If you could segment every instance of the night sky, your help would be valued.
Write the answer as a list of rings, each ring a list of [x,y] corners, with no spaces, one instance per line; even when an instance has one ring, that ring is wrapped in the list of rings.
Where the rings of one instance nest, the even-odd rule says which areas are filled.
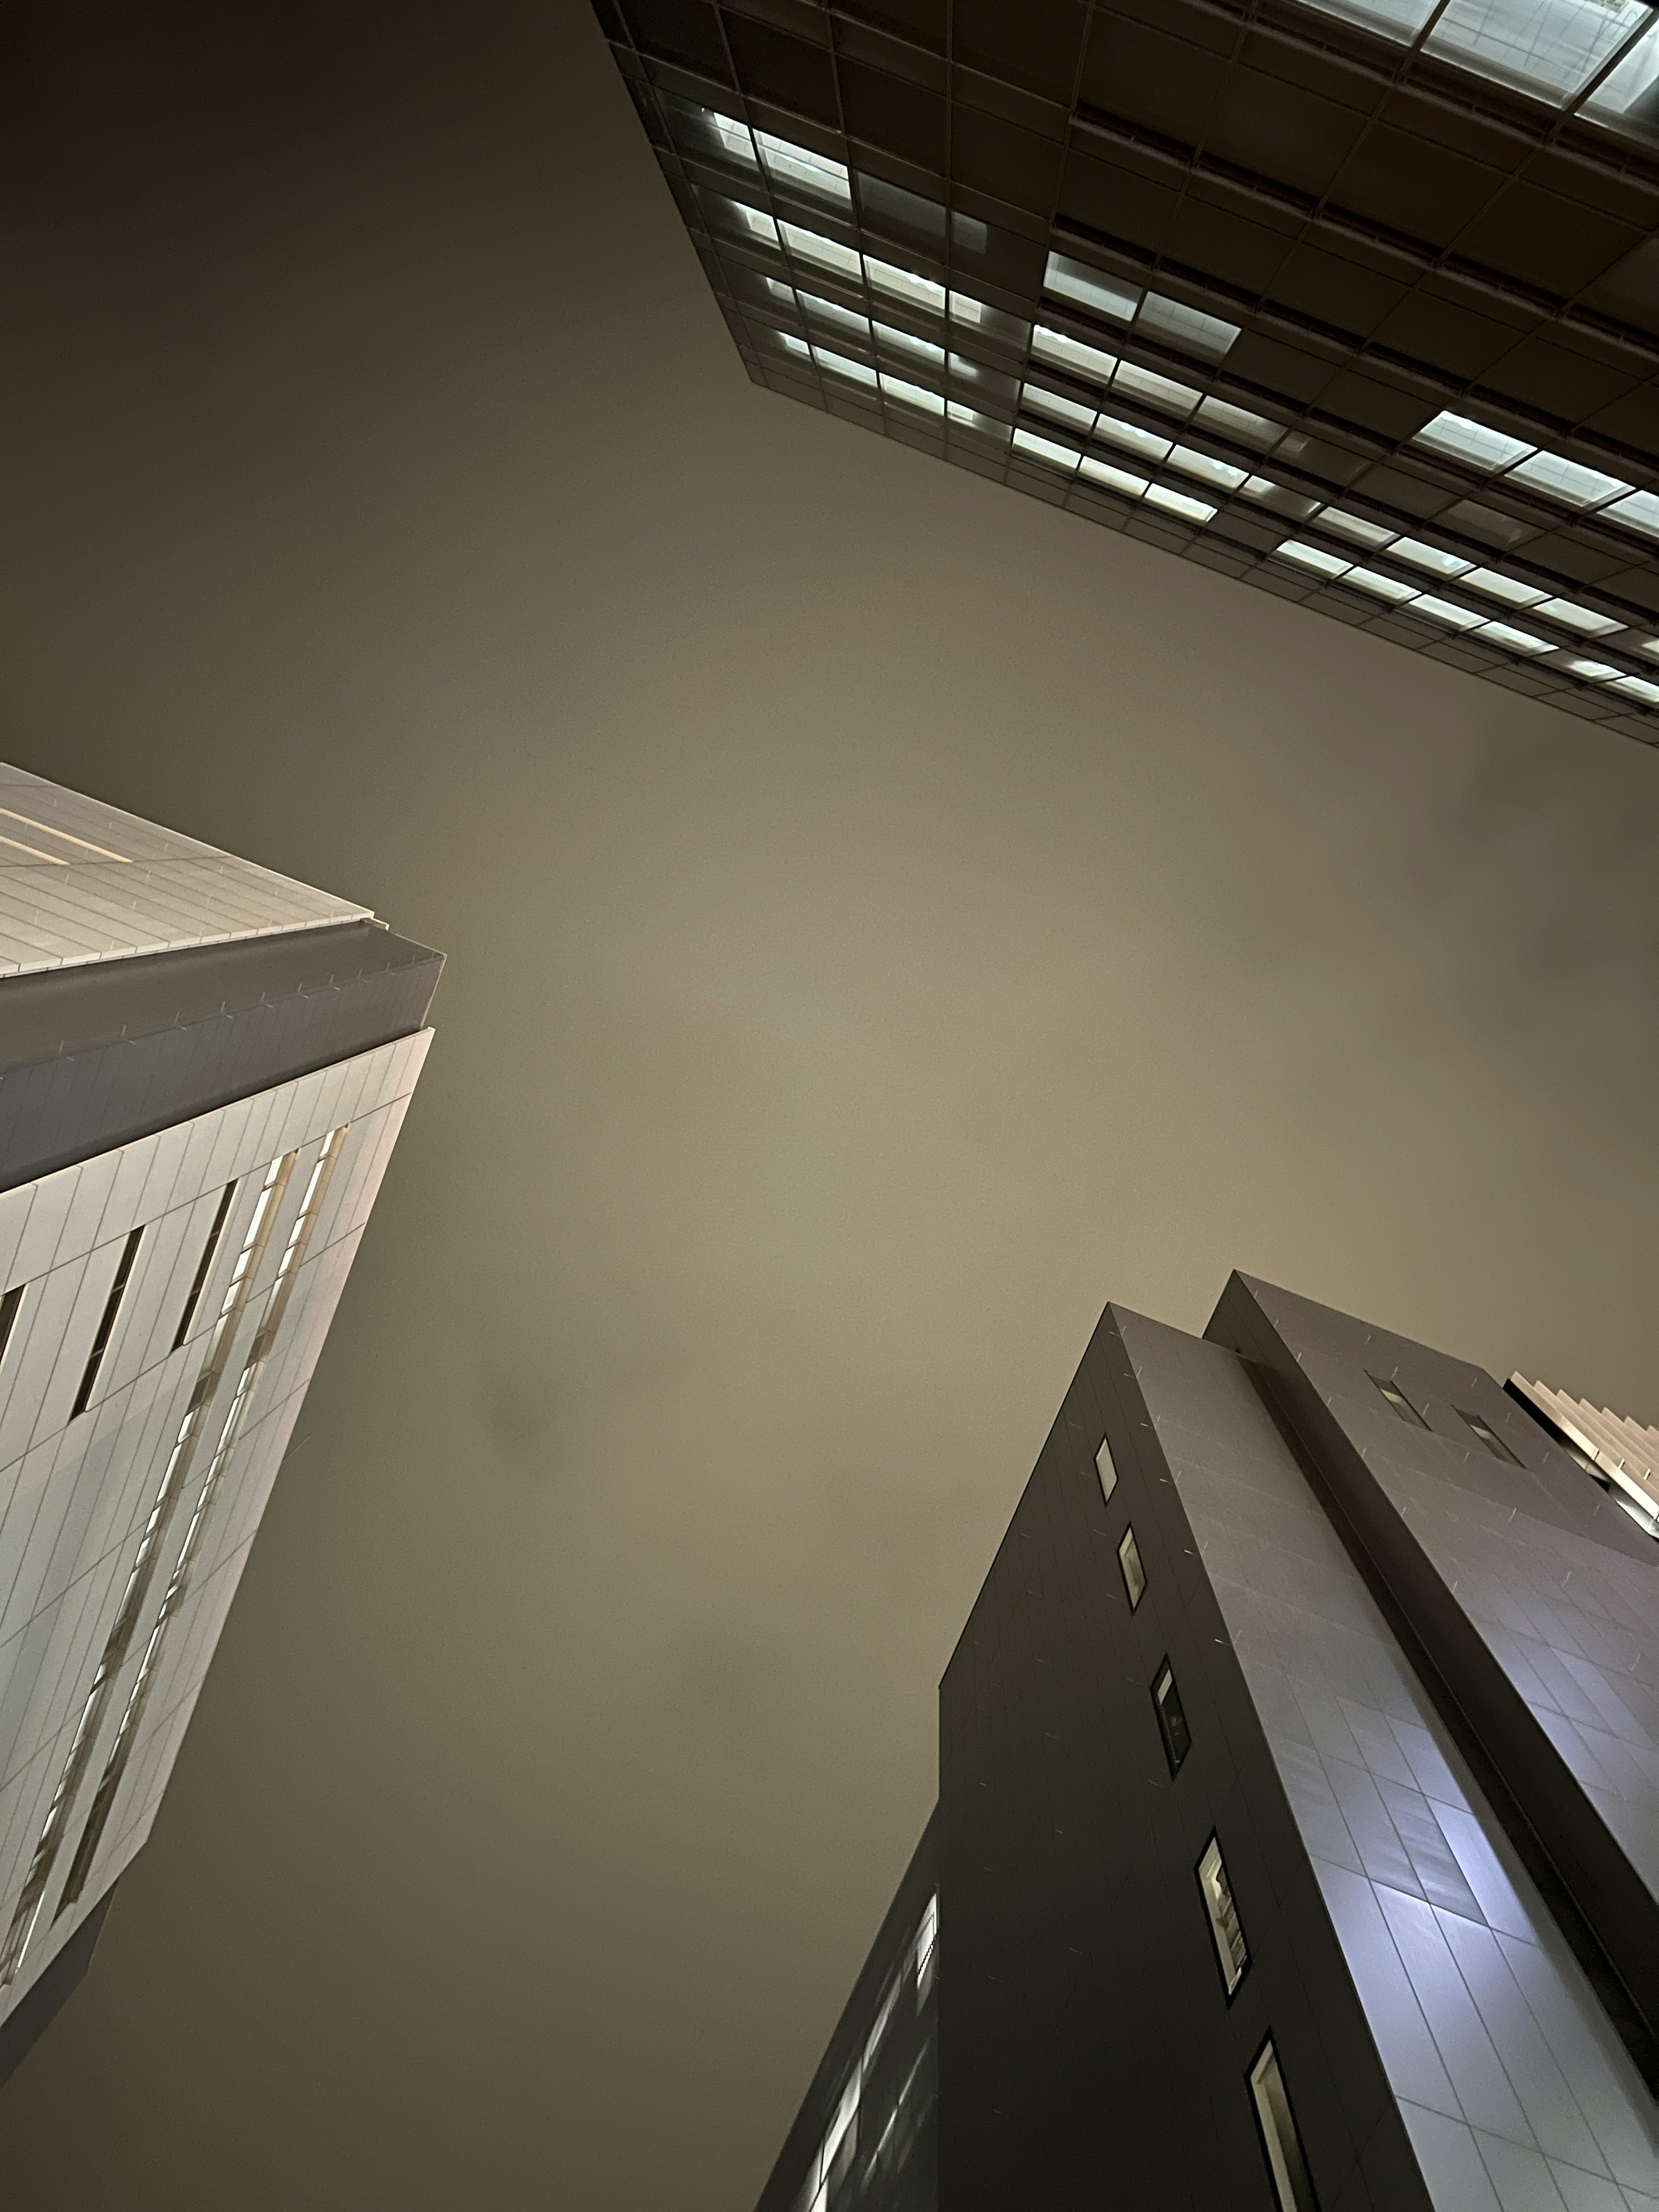
[[[1199,1330],[1234,1264],[1468,1357],[1657,1421],[1659,760],[1588,727],[750,386],[594,24],[581,5],[44,7],[1,21],[0,755],[365,903],[449,955],[433,1054],[151,1844],[122,1886],[93,1975],[0,2100],[8,2204],[228,2212],[561,2205],[580,2212],[744,2212],[757,2194],[933,1796],[935,1683],[1100,1307],[1108,1298]]]

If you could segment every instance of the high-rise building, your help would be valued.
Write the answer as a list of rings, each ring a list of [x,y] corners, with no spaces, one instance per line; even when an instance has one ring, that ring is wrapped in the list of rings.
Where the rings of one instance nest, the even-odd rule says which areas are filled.
[[[760,2203],[760,2212],[983,2212],[1123,2204],[1142,2212],[1645,2212],[1659,2200],[1659,1493],[1643,1431],[1516,1377],[1504,1389],[1478,1367],[1236,1274],[1201,1339],[1109,1307],[1070,1389],[940,1686],[939,1802]]]
[[[1659,36],[1646,0],[594,0],[599,15],[750,377],[759,385],[1648,743],[1659,738]]]
[[[441,956],[395,936],[365,909],[17,770],[0,765],[0,2079],[13,2069],[87,1968],[117,1881],[147,1837],[430,1041],[425,1021]]]

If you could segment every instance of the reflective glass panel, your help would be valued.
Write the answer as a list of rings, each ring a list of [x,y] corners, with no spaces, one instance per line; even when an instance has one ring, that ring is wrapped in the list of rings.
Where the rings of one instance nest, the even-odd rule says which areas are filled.
[[[1455,61],[1483,75],[1560,103],[1577,94],[1650,18],[1650,9],[1638,0],[1451,0],[1427,39],[1425,50]]]
[[[1525,441],[1451,412],[1443,412],[1416,433],[1412,442],[1446,455],[1475,469],[1490,471],[1510,466],[1532,454],[1536,450]]]
[[[1049,295],[1066,300],[1094,313],[1126,323],[1133,318],[1141,296],[1138,287],[1058,254],[1048,254],[1042,288]]]
[[[1248,1948],[1217,1838],[1212,1835],[1197,1868],[1199,1886],[1205,1902],[1226,1992],[1230,1998],[1237,1988],[1249,1962]]]

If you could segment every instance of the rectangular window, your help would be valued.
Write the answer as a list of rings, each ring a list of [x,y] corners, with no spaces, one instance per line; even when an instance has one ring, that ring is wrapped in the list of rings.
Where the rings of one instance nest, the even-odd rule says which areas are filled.
[[[1196,1875],[1207,1913],[1226,1995],[1230,2000],[1237,1989],[1249,1963],[1249,1951],[1217,1838],[1212,1834],[1199,1863]]]
[[[8,1291],[0,1300],[0,1361],[3,1360],[24,1296],[24,1285],[19,1285]]]
[[[1382,1395],[1402,1421],[1425,1429],[1430,1425],[1424,1417],[1394,1382],[1375,1375],[1370,1375],[1369,1378]]]
[[[1153,1681],[1152,1693],[1171,1778],[1177,1773],[1190,1747],[1190,1735],[1170,1666],[1166,1658]]]
[[[1126,1533],[1118,1547],[1118,1557],[1131,1611],[1137,1607],[1146,1586],[1146,1577],[1139,1557],[1132,1527]]]
[[[1459,1408],[1460,1416],[1488,1451],[1495,1457],[1512,1466],[1519,1467],[1522,1464],[1514,1453],[1480,1416]]]
[[[172,1347],[175,1351],[185,1344],[217,1249],[237,1187],[234,1179],[223,1190],[185,1302]]]
[[[1118,1476],[1108,1440],[1103,1439],[1095,1457],[1103,1497],[1105,1501],[1109,1501],[1117,1485]]]
[[[1270,2037],[1263,2045],[1249,2075],[1249,2086],[1280,2212],[1317,2212],[1317,2204],[1276,2054]]]
[[[143,1231],[142,1225],[130,1232],[124,1247],[114,1279],[71,1411],[71,1420],[84,1413],[90,1401],[130,1278]]]

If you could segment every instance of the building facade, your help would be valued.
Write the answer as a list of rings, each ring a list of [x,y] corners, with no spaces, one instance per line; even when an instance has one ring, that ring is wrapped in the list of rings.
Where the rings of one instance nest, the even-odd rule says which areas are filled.
[[[0,2078],[16,2064],[86,1968],[116,1884],[148,1834],[430,1041],[425,1022],[441,957],[396,936],[363,908],[0,765]]]
[[[1646,743],[1659,738],[1659,36],[1646,0],[594,0],[598,14],[747,371],[755,383]]]
[[[1648,2212],[1659,2197],[1659,1551],[1644,1505],[1561,1425],[1571,1405],[1256,1281],[1233,1277],[1202,1340],[1111,1307],[1096,1330],[940,1686],[939,1804],[764,2194],[760,2212],[1003,2212],[1012,2205],[1313,2212]],[[919,2094],[896,2099],[885,2048],[899,2021]],[[884,2148],[912,2118],[904,2163]]]

